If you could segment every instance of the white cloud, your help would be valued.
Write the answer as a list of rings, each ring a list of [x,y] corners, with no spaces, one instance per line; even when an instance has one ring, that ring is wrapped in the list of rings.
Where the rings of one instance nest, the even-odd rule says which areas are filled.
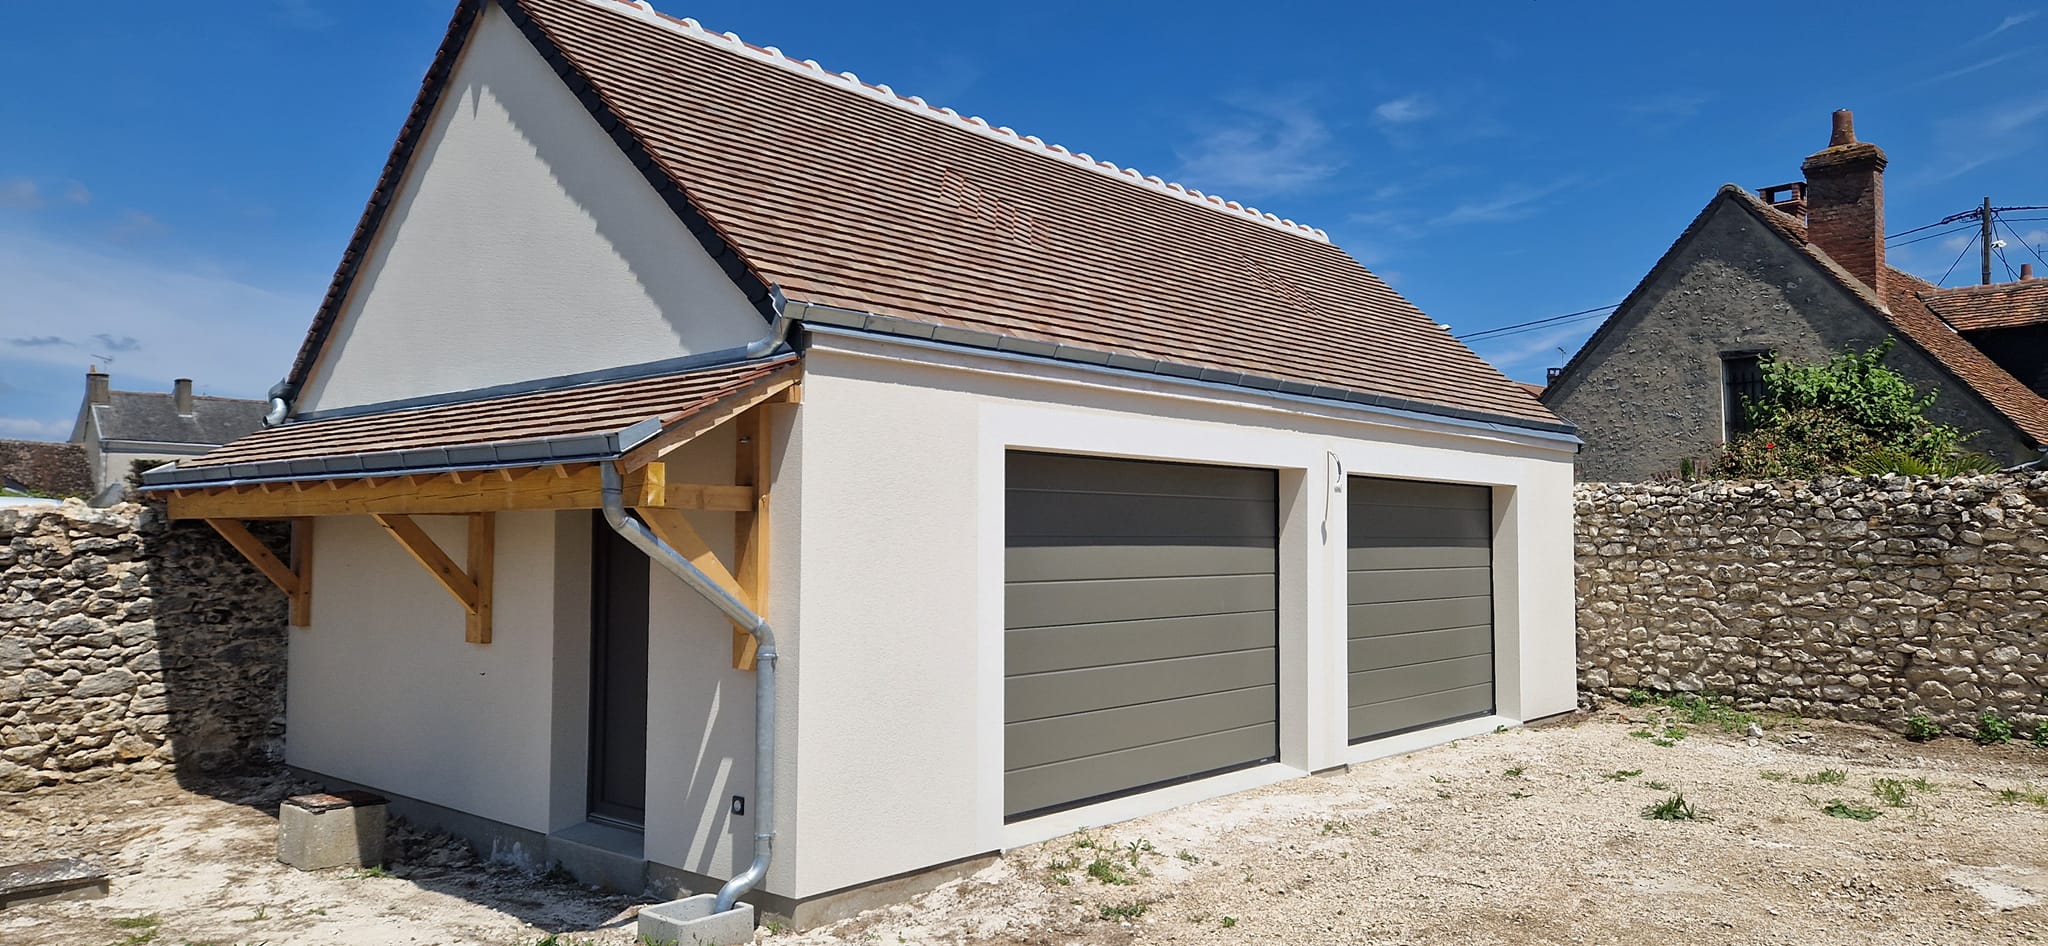
[[[38,186],[34,180],[24,177],[0,179],[0,208],[22,209],[31,210],[40,208],[44,202]]]
[[[1939,182],[1953,179],[1975,169],[2022,155],[2033,155],[2048,145],[2048,128],[2044,128],[2044,119],[2048,119],[2048,93],[2035,92],[1985,105],[1935,122],[1933,133],[1937,150],[1925,171],[1913,176],[1914,182]]]
[[[1329,179],[1345,165],[1327,126],[1311,109],[1299,101],[1232,99],[1232,114],[1227,121],[1212,123],[1188,146],[1174,150],[1179,163],[1176,177],[1191,186],[1225,195],[1272,195],[1307,190]]]
[[[1539,186],[1513,185],[1503,189],[1491,197],[1468,200],[1458,204],[1440,218],[1440,222],[1446,225],[1507,222],[1524,219],[1539,212],[1543,200],[1556,193],[1579,183],[1580,177],[1572,176]]]
[[[2005,32],[2028,22],[2039,16],[2040,10],[2031,10],[2008,15],[1994,28],[1970,41],[1970,44],[1980,43],[1991,39]]]
[[[259,397],[286,371],[318,300],[313,293],[279,292],[208,272],[204,261],[182,266],[67,242],[39,234],[0,232],[0,314],[0,360],[82,370],[88,360],[112,355],[120,383],[157,388],[178,377],[193,377],[210,391],[226,396]]]
[[[1429,117],[1435,113],[1434,105],[1423,96],[1416,94],[1381,103],[1374,110],[1375,116],[1381,121],[1391,124],[1405,124],[1415,122]]]
[[[69,437],[73,424],[72,420],[0,416],[0,438],[14,439],[53,440]]]

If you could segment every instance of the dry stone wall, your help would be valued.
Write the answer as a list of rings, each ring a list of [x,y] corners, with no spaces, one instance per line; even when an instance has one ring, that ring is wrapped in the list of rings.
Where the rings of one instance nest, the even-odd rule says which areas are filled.
[[[1953,732],[1968,731],[1981,711],[1993,710],[2031,733],[2048,707],[2048,475],[2034,473],[1947,480],[1888,478],[1738,483],[1721,481],[1580,485],[1576,493],[1579,669],[1583,691],[1617,697],[1632,689],[1720,694],[1750,706],[1901,728],[1911,715],[1924,714]]]
[[[176,765],[180,774],[217,771],[279,758],[283,739],[286,602],[282,594],[202,523],[169,524],[151,507],[131,504],[96,510],[75,501],[57,505],[0,508],[0,791]],[[265,536],[281,548],[281,533]]]

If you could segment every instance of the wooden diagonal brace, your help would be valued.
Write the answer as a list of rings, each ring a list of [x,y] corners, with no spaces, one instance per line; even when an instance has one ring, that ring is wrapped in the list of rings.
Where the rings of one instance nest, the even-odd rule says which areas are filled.
[[[491,592],[489,587],[493,581],[495,536],[494,513],[471,513],[468,518],[468,569],[461,568],[409,515],[377,514],[374,519],[445,588],[467,612],[465,640],[472,643],[489,643],[491,638]]]
[[[288,595],[296,595],[300,584],[298,575],[280,560],[237,519],[207,519],[206,522],[281,590]]]

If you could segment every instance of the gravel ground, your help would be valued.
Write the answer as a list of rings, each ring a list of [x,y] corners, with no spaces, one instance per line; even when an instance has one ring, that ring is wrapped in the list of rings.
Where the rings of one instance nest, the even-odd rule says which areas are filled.
[[[1497,733],[1331,775],[1293,781],[1010,852],[994,866],[907,903],[800,934],[761,932],[772,946],[953,944],[1312,943],[1622,943],[1835,944],[2042,942],[2048,928],[2048,751],[2022,745],[1982,748],[1957,739],[1917,745],[1871,728],[1784,721],[1755,738],[1697,722],[1674,729],[1668,709],[1616,708],[1556,725]],[[237,801],[184,793],[167,782],[142,780],[35,792],[0,801],[0,851],[96,856],[115,871],[115,894],[106,900],[33,906],[0,913],[0,943],[143,943],[110,919],[155,916],[155,943],[531,944],[552,931],[565,942],[631,943],[631,902],[477,863],[439,838],[406,835],[389,877],[294,872],[273,862],[276,783],[249,784]],[[1650,820],[1644,810],[1681,793],[1697,820]]]

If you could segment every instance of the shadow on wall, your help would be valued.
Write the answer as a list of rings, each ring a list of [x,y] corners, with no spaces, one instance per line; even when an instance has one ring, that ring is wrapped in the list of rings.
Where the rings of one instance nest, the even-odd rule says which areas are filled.
[[[155,640],[167,711],[166,733],[179,783],[200,791],[214,776],[283,762],[288,604],[286,596],[203,522],[164,523],[157,517],[158,527],[143,532],[144,590],[153,603]],[[251,523],[251,531],[283,559],[288,560],[289,526],[284,523]]]

